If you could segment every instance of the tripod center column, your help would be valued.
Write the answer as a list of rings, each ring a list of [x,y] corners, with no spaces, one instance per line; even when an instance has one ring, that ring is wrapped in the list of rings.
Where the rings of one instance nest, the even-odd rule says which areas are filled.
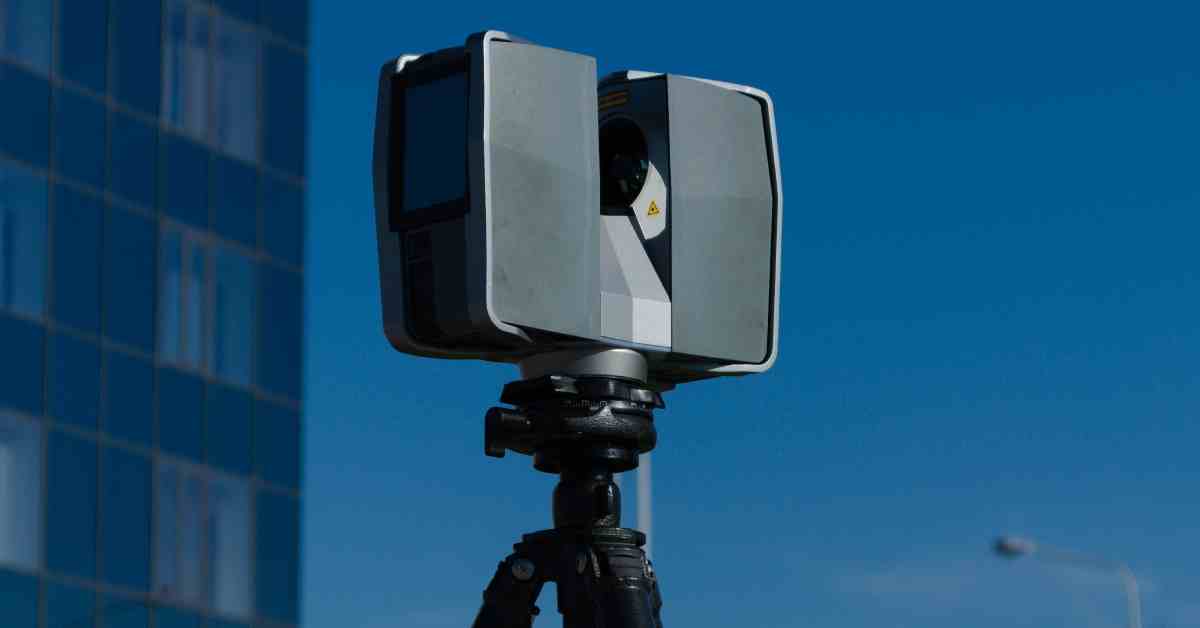
[[[554,489],[553,502],[554,523],[556,528],[579,528],[620,527],[621,499],[619,488],[614,481],[612,472],[606,469],[564,469],[560,475],[560,480]]]

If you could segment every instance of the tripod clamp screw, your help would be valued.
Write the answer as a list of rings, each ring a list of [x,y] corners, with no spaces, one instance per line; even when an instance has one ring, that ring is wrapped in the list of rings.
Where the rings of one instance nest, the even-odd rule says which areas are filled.
[[[533,578],[535,571],[535,566],[533,562],[527,559],[521,558],[512,562],[511,566],[511,570],[513,577],[520,581],[525,582]]]

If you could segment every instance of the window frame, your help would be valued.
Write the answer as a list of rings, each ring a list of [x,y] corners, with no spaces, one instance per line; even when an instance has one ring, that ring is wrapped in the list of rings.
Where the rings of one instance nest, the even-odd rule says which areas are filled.
[[[28,233],[17,233],[27,237],[14,239],[12,252],[5,249],[6,242],[0,238],[0,311],[35,320],[44,320],[48,315],[50,296],[47,283],[51,278],[51,241],[50,200],[52,191],[49,179],[24,166],[0,158],[0,228],[6,224],[6,214],[23,217],[34,232],[31,239]],[[38,192],[37,198],[27,198],[12,202],[9,186],[14,186],[18,193],[27,190]],[[19,288],[30,288],[31,299],[23,299]],[[22,275],[29,281],[28,285],[22,282]],[[7,264],[12,261],[12,268]],[[7,257],[11,252],[11,260]]]
[[[222,11],[214,11],[210,47],[211,58],[209,95],[210,99],[209,144],[223,155],[257,166],[263,160],[263,73],[265,40],[260,29]],[[222,50],[222,35],[228,30],[235,30],[252,42],[254,62],[252,88],[252,145],[249,156],[240,153],[235,133],[233,138],[222,137],[222,129],[228,113],[223,107],[222,97],[227,91],[236,94],[236,90],[227,90],[223,82],[222,71],[229,63]]]
[[[258,321],[260,309],[260,265],[259,255],[247,255],[235,245],[217,238],[210,238],[207,260],[209,266],[207,279],[208,289],[206,295],[208,302],[207,314],[209,319],[207,344],[208,358],[207,372],[216,380],[243,389],[250,389],[256,382]],[[217,336],[219,310],[217,300],[220,279],[218,271],[218,259],[219,255],[230,255],[246,262],[249,272],[249,294],[250,304],[249,319],[246,323],[248,337],[245,349],[247,354],[244,367],[245,381],[238,381],[226,373],[218,372],[216,360],[217,346],[220,339]]]
[[[215,46],[216,14],[211,6],[182,0],[165,0],[163,4],[162,65],[160,116],[163,125],[172,132],[210,147],[213,133],[215,104],[213,90],[215,83]],[[189,89],[195,87],[188,81],[191,77],[187,71],[199,59],[203,76],[198,87],[203,90],[198,117],[200,129],[191,127],[191,112],[187,109]],[[191,50],[194,23],[207,22],[203,50]],[[177,10],[183,15],[183,40],[174,39],[173,21]],[[177,59],[181,68],[174,67]]]
[[[225,156],[257,166],[264,159],[264,82],[265,48],[269,43],[262,26],[245,20],[214,5],[183,0],[165,0],[163,7],[163,60],[160,83],[160,112],[163,128],[198,143]],[[236,40],[251,43],[253,60],[251,105],[247,111],[253,128],[251,145],[242,148],[240,139],[244,134],[223,135],[222,130],[227,113],[221,96],[231,94],[240,95],[238,90],[225,89],[223,70],[230,66],[221,46],[224,33],[237,30]],[[199,107],[203,110],[197,114],[187,110],[188,99],[183,96],[191,89],[201,90]],[[189,82],[186,70],[192,65],[200,65],[198,72],[203,75],[195,86]],[[174,39],[173,19],[183,19],[183,39]],[[194,28],[206,28],[202,38],[191,39]],[[195,49],[192,44],[202,41],[203,49]],[[235,97],[232,102],[241,101]]]
[[[157,303],[158,316],[157,327],[158,341],[155,348],[156,366],[168,366],[193,374],[208,375],[207,339],[209,334],[207,323],[212,315],[205,308],[212,304],[208,294],[211,290],[212,279],[211,258],[209,254],[211,236],[204,231],[174,220],[162,219],[159,227]],[[165,306],[168,293],[165,287],[168,277],[167,250],[166,241],[170,234],[179,237],[179,266],[177,315],[179,320],[173,322],[179,331],[176,346],[168,353],[166,347],[167,310]],[[189,333],[192,295],[196,295],[200,302],[197,312],[200,319],[197,343],[198,353],[194,362],[189,361]],[[193,253],[198,250],[203,257],[199,290],[193,290],[196,279],[190,271]]]
[[[155,364],[210,378],[225,384],[249,391],[256,385],[259,312],[261,308],[261,253],[242,244],[166,217],[160,219],[159,236],[157,293],[159,299],[156,326],[158,339],[155,348]],[[218,255],[231,255],[246,261],[250,272],[249,340],[245,382],[217,371],[215,357],[217,317],[220,313],[217,307],[218,269],[217,259]],[[179,238],[180,274],[178,290],[178,320],[170,323],[179,329],[179,338],[168,354],[166,332],[168,323],[166,301],[169,292],[165,289],[168,273],[166,239],[172,236]],[[199,326],[199,352],[194,363],[188,360],[190,315],[196,311],[201,319]],[[191,272],[183,272],[198,250],[203,259],[199,290],[192,290],[196,279]],[[193,294],[200,300],[199,308],[190,308]]]
[[[152,520],[151,600],[156,603],[244,622],[252,621],[257,614],[256,599],[256,552],[255,522],[258,491],[250,478],[222,472],[210,466],[173,458],[157,457],[154,463],[152,483]],[[217,484],[230,484],[238,487],[244,493],[246,525],[241,528],[246,550],[245,580],[247,605],[242,616],[218,607],[212,551],[215,544],[210,524],[215,511],[213,486]],[[176,503],[182,504],[189,482],[196,481],[201,487],[199,507],[193,512],[177,507],[170,529],[176,531],[187,529],[184,515],[194,515],[198,521],[193,522],[198,532],[199,565],[185,565],[184,535],[177,533],[172,541],[173,571],[177,579],[190,566],[201,587],[195,599],[184,594],[172,594],[160,567],[164,554],[161,550],[166,540],[161,532],[164,521],[161,503],[163,477],[166,472],[174,472],[178,480],[174,488]]]
[[[154,473],[154,457],[148,453],[123,446],[100,445],[98,457],[100,486],[98,496],[98,557],[96,578],[107,585],[131,590],[148,591],[152,584],[153,555]],[[110,543],[125,540],[112,531],[123,528],[112,524],[119,520],[124,510],[112,507],[117,503],[128,505],[125,499],[144,499],[145,513],[149,520],[145,523],[147,535],[139,542],[144,542],[145,564],[135,566],[144,569],[144,585],[115,580],[114,575],[122,570],[114,564],[125,567],[130,559],[123,555],[114,561],[109,556]],[[127,482],[114,483],[119,471],[127,472],[135,465],[143,465],[145,483],[141,487],[141,495],[114,497],[113,490],[119,487],[118,493],[131,492],[138,487],[129,487]]]
[[[0,426],[9,425],[16,425],[18,430],[26,430],[25,438],[32,434],[31,439],[34,443],[32,451],[32,464],[36,469],[33,503],[33,507],[29,514],[32,520],[34,538],[31,563],[0,554],[0,569],[13,568],[30,570],[44,567],[46,558],[45,546],[46,532],[46,516],[47,454],[48,440],[47,431],[42,421],[25,417],[13,412],[0,409]]]
[[[17,0],[10,8],[12,12],[12,31],[21,34],[13,41],[9,41],[7,37],[0,39],[0,59],[32,69],[42,76],[50,75],[53,66],[55,54],[55,8],[52,3],[39,2],[39,0]]]
[[[264,262],[259,267],[257,331],[254,340],[256,344],[255,383],[259,389],[275,397],[298,401],[304,398],[303,342],[305,323],[304,274],[279,264]]]

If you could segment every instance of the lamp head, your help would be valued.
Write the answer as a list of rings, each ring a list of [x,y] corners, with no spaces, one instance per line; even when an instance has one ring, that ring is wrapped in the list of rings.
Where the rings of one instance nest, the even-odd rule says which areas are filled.
[[[1027,555],[1033,554],[1036,550],[1036,544],[1031,540],[1018,537],[1008,536],[1002,536],[997,539],[994,544],[994,551],[999,555],[1006,558],[1016,558]]]

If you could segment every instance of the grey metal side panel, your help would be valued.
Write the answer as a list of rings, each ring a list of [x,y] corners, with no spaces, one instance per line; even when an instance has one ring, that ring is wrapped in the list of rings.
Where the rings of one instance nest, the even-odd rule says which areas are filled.
[[[760,363],[767,359],[770,347],[774,201],[764,111],[760,102],[745,94],[685,77],[668,76],[669,124],[671,143],[672,264],[673,352],[747,363]]]
[[[601,278],[601,331],[605,338],[665,349],[671,346],[671,300],[662,284],[629,216],[601,216],[604,230],[600,256]]]
[[[489,45],[490,60],[485,83],[490,101],[489,135],[486,146],[491,170],[487,175],[489,214],[487,218],[492,251],[489,277],[492,313],[501,320],[519,326],[590,338],[599,336],[599,203],[596,69],[594,58],[557,50],[497,40]]]

